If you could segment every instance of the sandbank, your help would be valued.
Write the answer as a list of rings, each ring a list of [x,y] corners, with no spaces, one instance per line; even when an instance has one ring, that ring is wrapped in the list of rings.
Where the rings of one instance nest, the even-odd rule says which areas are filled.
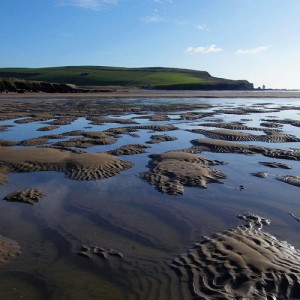
[[[265,131],[266,135],[253,135],[249,133],[231,130],[219,129],[212,130],[196,129],[192,129],[191,132],[202,134],[212,139],[215,139],[231,141],[258,141],[272,143],[280,143],[295,142],[299,142],[300,139],[296,137],[289,134],[280,133],[276,131],[268,130],[270,131]]]
[[[193,248],[186,253],[181,255],[174,259],[171,265],[180,277],[181,285],[186,288],[194,299],[205,299],[209,300],[222,299],[299,299],[300,295],[299,287],[300,281],[300,255],[298,250],[284,241],[280,241],[270,234],[261,230],[263,225],[269,224],[270,221],[255,215],[250,214],[238,216],[242,219],[248,221],[248,224],[240,226],[214,234],[199,242],[195,243]]]
[[[220,140],[200,139],[196,140],[192,140],[191,142],[194,146],[189,149],[184,150],[192,153],[203,152],[208,151],[218,153],[229,153],[250,154],[260,154],[267,157],[299,161],[300,159],[300,151],[276,149],[258,146],[252,145],[240,144],[232,142]]]
[[[116,175],[123,170],[130,168],[133,164],[127,161],[121,160],[113,156],[106,153],[86,153],[78,154],[70,151],[48,148],[32,148],[28,149],[24,148],[0,148],[0,167],[3,166],[7,168],[9,172],[24,172],[47,171],[55,171],[65,173],[68,178],[75,180],[98,180]]]
[[[158,191],[172,195],[179,195],[184,193],[184,186],[203,188],[206,188],[208,183],[223,183],[219,180],[227,178],[222,172],[214,168],[210,168],[209,166],[219,164],[216,162],[197,155],[178,151],[171,151],[161,154],[150,155],[151,160],[148,166],[151,171],[141,174],[141,178],[147,181],[151,184],[155,186]]]
[[[43,193],[36,189],[26,189],[24,190],[16,191],[6,196],[4,199],[5,200],[12,202],[18,202],[30,204],[34,204],[35,202],[39,202],[43,197],[44,196]]]

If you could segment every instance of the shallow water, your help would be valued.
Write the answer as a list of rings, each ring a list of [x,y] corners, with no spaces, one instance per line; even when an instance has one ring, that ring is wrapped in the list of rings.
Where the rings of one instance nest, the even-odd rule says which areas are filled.
[[[279,175],[300,175],[300,162],[274,159],[258,155],[227,154],[204,152],[200,154],[206,158],[223,161],[228,164],[215,167],[225,173],[227,177],[222,184],[209,184],[207,189],[185,188],[184,195],[174,196],[159,193],[155,188],[139,178],[139,174],[148,170],[149,155],[177,149],[186,149],[192,146],[190,140],[206,138],[202,135],[186,131],[193,128],[199,128],[207,119],[220,118],[227,122],[239,121],[246,118],[252,120],[243,122],[248,126],[259,127],[262,119],[274,116],[274,120],[288,118],[298,120],[300,110],[285,110],[271,113],[253,113],[245,115],[223,114],[191,121],[178,120],[179,112],[169,113],[170,121],[154,122],[144,119],[135,119],[139,115],[132,114],[117,117],[133,119],[143,125],[171,124],[179,128],[175,131],[155,132],[148,130],[137,130],[138,138],[123,134],[115,144],[92,147],[84,150],[90,152],[102,152],[112,150],[127,144],[145,144],[153,134],[165,134],[179,138],[174,141],[153,144],[142,154],[119,157],[134,163],[133,167],[113,177],[97,181],[73,181],[65,177],[63,173],[49,172],[9,174],[10,182],[0,187],[0,199],[18,189],[37,188],[46,195],[40,202],[32,206],[19,203],[0,201],[0,230],[3,235],[19,242],[23,254],[0,271],[0,299],[145,299],[178,300],[183,298],[178,279],[169,264],[175,256],[183,252],[203,236],[241,224],[235,216],[239,213],[249,211],[270,219],[269,232],[300,249],[299,225],[287,212],[300,216],[299,188],[276,180]],[[79,118],[70,125],[63,125],[53,131],[45,132],[35,130],[46,125],[44,121],[17,125],[13,120],[1,121],[0,125],[15,125],[0,133],[0,138],[19,141],[30,138],[76,130],[101,131],[116,127],[135,126],[112,123],[92,126],[86,118]],[[164,103],[176,102],[205,103],[213,105],[211,109],[195,111],[203,112],[254,106],[263,103],[265,108],[276,108],[282,105],[300,106],[300,99],[162,99]],[[78,255],[82,244],[118,250],[124,255],[124,260],[114,256],[108,261],[95,257],[89,259]],[[240,142],[281,149],[300,148],[300,143],[280,143]],[[292,170],[273,169],[260,165],[259,161],[276,161],[292,165]],[[160,104],[160,99],[125,99],[141,105]],[[290,125],[283,125],[282,132],[300,137],[300,129]],[[271,174],[265,179],[254,177],[251,172],[267,171]],[[240,190],[242,184],[246,189]],[[58,140],[48,140],[52,143]]]

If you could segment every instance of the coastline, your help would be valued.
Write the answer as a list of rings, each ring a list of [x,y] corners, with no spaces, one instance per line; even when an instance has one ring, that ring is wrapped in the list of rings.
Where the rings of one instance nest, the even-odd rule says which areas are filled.
[[[190,93],[178,91],[173,93],[168,91],[159,92],[145,91],[131,91],[126,93],[122,92],[82,93],[0,93],[0,100],[23,99],[35,99],[42,98],[40,99],[62,98],[62,99],[79,98],[137,98],[135,97],[142,98],[300,98],[300,91],[254,91],[202,91],[204,92],[199,91],[195,92],[191,91]]]

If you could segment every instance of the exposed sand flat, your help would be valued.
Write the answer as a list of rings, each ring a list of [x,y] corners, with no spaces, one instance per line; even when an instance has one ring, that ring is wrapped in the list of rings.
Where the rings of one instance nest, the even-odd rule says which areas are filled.
[[[222,172],[208,166],[218,164],[217,162],[209,160],[197,155],[178,151],[172,151],[161,154],[150,155],[151,160],[149,163],[150,172],[142,173],[140,177],[156,187],[160,192],[175,195],[183,194],[184,190],[184,186],[206,188],[208,183],[223,183],[219,180],[227,178]]]
[[[6,140],[0,139],[0,148],[1,146],[4,147],[8,147],[15,146],[19,144],[19,142],[10,140]]]
[[[131,155],[145,153],[146,151],[144,150],[151,147],[145,145],[139,144],[128,144],[130,145],[125,145],[117,149],[110,151],[106,152],[112,155],[118,156],[123,155]]]
[[[190,120],[188,121],[200,119],[207,117],[213,116],[216,114],[213,112],[204,112],[206,113],[200,112],[191,112],[187,113],[180,113],[180,120]]]
[[[46,121],[50,119],[51,119],[51,115],[49,114],[46,116],[30,116],[20,119],[14,121],[14,123],[19,124],[26,124],[35,122],[39,122]],[[16,115],[15,117],[17,118],[20,116]],[[12,115],[13,119],[14,117],[14,115]],[[44,115],[44,113],[41,114]]]
[[[2,172],[1,171],[1,167],[0,169],[0,186],[8,182],[8,178],[6,174]]]
[[[251,173],[253,176],[261,178],[265,178],[268,177],[269,173],[264,171],[258,171],[260,172]]]
[[[102,131],[93,131],[91,132],[82,132],[81,134],[85,137],[93,139],[98,139],[102,140],[108,144],[111,144],[115,142],[115,140],[109,136],[108,135],[108,134]]]
[[[260,126],[271,128],[279,128],[283,127],[283,125],[279,123],[273,122],[263,122],[259,124],[261,125]]]
[[[166,131],[170,131],[177,130],[178,128],[172,125],[137,125],[139,126],[134,126],[129,128],[138,130],[142,129],[155,131],[159,131],[161,132]]]
[[[257,127],[249,127],[241,123],[230,123],[222,122],[216,123],[218,122],[214,122],[212,123],[204,123],[198,124],[201,126],[208,127],[225,128],[223,129],[238,130],[261,131],[264,129]]]
[[[82,134],[86,131],[80,130],[72,130],[74,131],[69,131],[62,134],[64,136],[77,136],[84,135]]]
[[[152,121],[156,122],[161,121],[166,121],[170,120],[168,116],[164,114],[156,114],[149,116],[149,120]]]
[[[258,114],[261,113],[275,113],[280,111],[284,109],[277,108],[275,109],[267,109],[262,107],[256,108],[243,107],[243,108],[225,109],[219,109],[215,111],[216,113],[221,114],[240,115]],[[286,109],[288,109],[287,107]]]
[[[288,124],[296,127],[300,127],[300,120],[283,119],[276,120],[277,123],[284,124]],[[264,120],[266,123],[265,124],[272,124],[270,125],[274,124],[274,120],[269,119],[264,119]],[[263,125],[265,126],[267,125]]]
[[[222,92],[218,91],[214,92],[213,91],[209,92],[203,91],[188,92],[180,91],[180,93],[174,93],[166,91],[162,92],[150,92],[143,90],[138,90],[124,93],[115,92],[105,93],[25,93],[21,94],[15,93],[0,93],[0,99],[23,98],[38,98],[36,99],[45,98],[132,98],[136,97],[143,98],[300,98],[300,92],[278,91],[234,91],[226,91]]]
[[[194,146],[189,149],[185,150],[185,151],[193,153],[208,151],[219,153],[229,153],[252,154],[261,154],[265,156],[270,157],[291,160],[295,160],[300,161],[300,151],[295,151],[269,148],[251,145],[240,144],[232,142],[218,140],[202,139],[197,140],[193,140],[191,141]]]
[[[97,117],[88,117],[87,119],[91,121],[93,125],[98,125],[106,123],[110,123],[127,124],[136,124],[138,123],[130,119],[123,119],[115,118]]]
[[[249,215],[244,218],[254,218],[247,225],[241,226],[221,232],[215,234],[195,244],[193,248],[186,253],[181,255],[174,259],[171,265],[180,277],[183,289],[189,291],[193,299],[203,299],[207,300],[224,299],[258,299],[262,300],[273,299],[300,299],[300,252],[286,242],[280,241],[270,234],[260,230],[263,224],[268,224],[269,221],[254,215]],[[255,226],[259,227],[258,231]]]
[[[46,126],[36,129],[39,131],[51,131],[60,127],[57,125],[49,125],[51,126]]]
[[[255,135],[248,133],[230,130],[220,129],[212,130],[196,129],[192,129],[191,132],[202,134],[209,138],[222,140],[233,141],[257,141],[273,143],[277,143],[282,142],[280,143],[291,142],[299,142],[300,139],[294,136],[282,133],[275,131],[266,131],[266,135]]]
[[[48,124],[53,125],[68,125],[75,121],[77,118],[78,117],[70,116],[64,116],[57,118],[57,119],[50,122],[48,122]]]
[[[258,162],[262,165],[273,168],[291,169],[293,168],[289,165],[277,162]]]
[[[139,130],[147,130],[156,131],[160,132],[177,130],[178,128],[172,125],[137,125],[135,126],[127,127],[111,128],[102,132],[106,133],[104,134],[110,135],[114,137],[118,137],[120,135],[127,134],[133,137],[137,137],[137,135],[133,133]]]
[[[134,133],[135,132],[138,130],[132,127],[119,127],[117,128],[111,128],[107,130],[103,131],[109,135],[114,137],[117,138],[121,135],[125,134],[129,135],[133,137],[135,137],[139,136]]]
[[[21,123],[27,123],[39,121],[48,121],[48,125],[64,125],[69,124],[80,117],[87,117],[96,118],[94,122],[105,121],[131,123],[135,122],[132,120],[122,121],[118,118],[108,118],[104,120],[104,115],[122,115],[130,113],[139,114],[153,114],[154,111],[159,114],[189,110],[206,109],[213,107],[208,104],[180,103],[170,103],[167,101],[160,101],[159,104],[151,104],[149,103],[141,105],[137,104],[136,101],[120,101],[117,99],[61,99],[58,101],[51,99],[47,100],[42,98],[40,99],[21,99],[2,100],[0,102],[0,120],[19,119],[14,122]]]
[[[63,134],[63,135],[68,136],[74,136],[81,135],[84,137],[78,137],[70,139],[66,141],[60,141],[52,145],[55,147],[62,147],[67,148],[71,147],[80,148],[89,148],[93,146],[100,145],[108,145],[112,144],[116,142],[116,139],[110,136],[106,133],[101,131],[89,132],[80,131],[77,131],[73,132],[68,132]]]
[[[23,172],[46,171],[51,171],[64,172],[69,179],[78,180],[97,180],[113,176],[125,169],[132,167],[132,163],[117,158],[111,155],[104,153],[89,153],[77,154],[69,151],[47,148],[18,149],[4,148],[0,148],[0,165],[7,167],[10,172]]]
[[[166,135],[153,135],[150,137],[150,141],[145,142],[148,144],[154,144],[164,142],[177,140],[177,138],[175,137],[170,136]]]
[[[0,235],[0,267],[2,267],[8,263],[13,260],[19,255],[21,254],[21,249],[18,243],[14,241],[4,237],[5,236]]]
[[[277,178],[280,181],[296,186],[300,187],[300,176],[292,175],[283,175],[285,176],[281,176]]]
[[[171,119],[167,116],[169,115],[163,114],[152,114],[154,115],[141,116],[133,117],[133,119],[146,119],[150,121],[156,122],[163,121],[168,121]]]
[[[48,141],[48,139],[43,137],[38,137],[40,138],[33,138],[25,140],[22,141],[18,143],[18,145],[23,146],[36,146],[46,144]]]
[[[80,138],[75,138],[67,141],[63,141],[53,144],[54,147],[61,147],[68,148],[73,147],[78,148],[82,148],[84,149],[89,148],[93,146],[100,145],[105,145],[114,143],[116,140],[111,138],[103,139],[98,139]]]
[[[4,131],[8,129],[6,128],[13,127],[12,125],[0,125],[0,131]]]
[[[39,202],[43,197],[44,196],[43,193],[36,189],[24,189],[26,190],[17,191],[10,194],[5,197],[4,200],[10,201],[13,202],[20,202],[24,203],[33,204],[36,202]]]

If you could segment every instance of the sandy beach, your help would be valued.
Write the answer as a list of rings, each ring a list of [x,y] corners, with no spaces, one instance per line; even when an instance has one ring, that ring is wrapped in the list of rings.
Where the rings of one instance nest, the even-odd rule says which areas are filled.
[[[0,95],[0,195],[2,208],[0,212],[0,266],[2,270],[0,298],[5,298],[20,281],[23,285],[22,292],[28,291],[28,299],[60,299],[63,290],[66,299],[189,300],[197,298],[210,299],[224,298],[267,299],[271,297],[300,299],[299,284],[300,249],[298,216],[300,216],[299,200],[300,172],[299,125],[300,99],[274,99],[298,95],[293,92],[277,92],[268,100],[263,99],[270,92],[210,92],[164,93],[136,91],[124,94],[107,93],[97,94],[37,94]],[[235,215],[239,215],[247,223],[241,226]],[[48,286],[55,286],[53,295],[48,292]],[[37,284],[32,284],[32,278],[38,278]],[[262,228],[271,219],[272,225]]]
[[[128,92],[113,92],[91,93],[0,93],[0,99],[31,99],[70,98],[84,98],[82,99],[89,98],[146,98],[300,98],[300,91],[275,90],[271,91],[219,91],[180,91],[178,92],[166,91],[132,90]]]

